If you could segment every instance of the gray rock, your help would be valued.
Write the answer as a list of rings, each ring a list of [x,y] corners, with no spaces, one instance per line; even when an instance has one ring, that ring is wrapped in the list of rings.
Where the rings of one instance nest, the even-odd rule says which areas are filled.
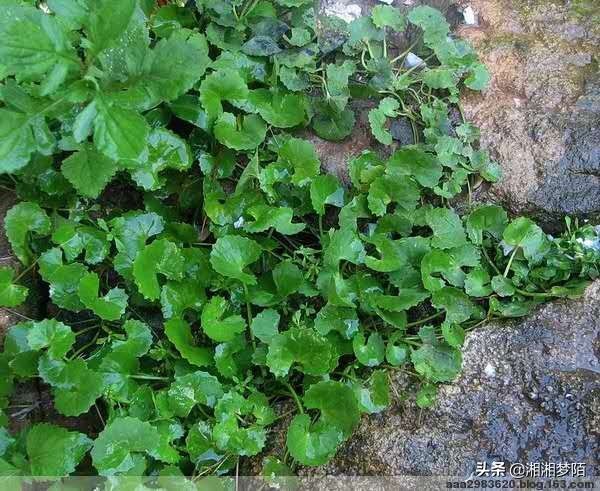
[[[400,395],[391,409],[379,415],[364,418],[355,435],[342,449],[331,464],[317,470],[304,470],[309,474],[380,475],[449,475],[467,477],[475,470],[477,462],[503,461],[507,463],[550,462],[586,462],[588,475],[599,475],[600,435],[600,281],[591,286],[583,299],[576,301],[563,301],[545,305],[529,318],[503,323],[493,323],[470,334],[465,342],[463,370],[455,382],[442,386],[435,406],[428,410],[421,410],[414,404],[414,393],[404,377],[398,377],[394,388]]]
[[[565,214],[592,217],[600,213],[600,81],[597,62],[600,52],[600,4],[591,1],[589,11],[576,10],[574,2],[559,1],[465,0],[481,17],[480,27],[464,26],[458,33],[473,43],[492,75],[491,85],[484,94],[466,93],[462,103],[467,118],[481,128],[483,145],[502,166],[504,173],[503,179],[491,189],[488,197],[500,201],[514,213],[531,215],[552,228],[557,228]]]
[[[408,118],[404,117],[400,117],[393,120],[392,121],[389,129],[393,139],[401,146],[407,145],[411,145],[415,143],[415,139],[413,129],[411,122]]]

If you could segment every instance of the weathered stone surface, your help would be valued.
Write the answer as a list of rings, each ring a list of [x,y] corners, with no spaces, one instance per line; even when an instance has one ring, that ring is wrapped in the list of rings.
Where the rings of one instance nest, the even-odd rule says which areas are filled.
[[[473,93],[466,94],[462,103],[467,118],[481,128],[483,145],[502,166],[504,173],[503,180],[492,187],[488,196],[500,201],[515,213],[532,215],[551,227],[559,224],[565,214],[592,216],[600,213],[600,80],[598,69],[600,50],[600,3],[589,2],[589,11],[581,10],[585,2],[524,0],[465,0],[460,2],[464,6],[471,5],[479,17],[479,26],[462,26],[457,33],[471,41],[492,74],[491,86],[483,94]]]
[[[455,382],[442,387],[434,408],[420,411],[414,403],[414,394],[401,376],[395,388],[407,400],[397,401],[391,409],[377,416],[365,417],[355,435],[343,448],[330,465],[309,473],[376,475],[442,475],[469,476],[479,461],[532,462],[584,462],[588,464],[588,474],[600,475],[600,282],[595,282],[580,301],[563,301],[543,306],[533,315],[522,320],[491,324],[470,334],[465,343],[463,370]]]

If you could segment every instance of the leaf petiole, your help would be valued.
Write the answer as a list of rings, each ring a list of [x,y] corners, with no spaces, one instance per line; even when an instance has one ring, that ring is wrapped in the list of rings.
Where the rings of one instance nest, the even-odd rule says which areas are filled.
[[[515,247],[515,248],[511,254],[507,265],[503,274],[504,277],[506,278],[509,272],[512,265],[512,263],[517,252],[519,248],[517,247]]]
[[[304,414],[304,409],[302,404],[298,395],[291,385],[291,384],[285,381],[281,382],[286,386],[289,391],[290,394],[293,398],[298,408],[298,411],[302,414]]]
[[[128,375],[128,377],[132,379],[143,380],[165,381],[168,381],[166,382],[173,380],[169,377],[166,377],[154,376],[142,374],[137,374],[135,375]]]
[[[419,326],[437,318],[444,314],[444,311],[440,311],[425,318],[406,324],[406,328],[411,327]]]

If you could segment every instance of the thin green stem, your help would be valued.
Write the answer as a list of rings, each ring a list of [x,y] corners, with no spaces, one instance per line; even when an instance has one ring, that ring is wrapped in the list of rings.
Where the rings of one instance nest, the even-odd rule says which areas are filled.
[[[415,346],[420,346],[423,344],[419,342],[415,341],[417,340],[412,340],[418,337],[404,337],[403,339],[402,337],[402,342]]]
[[[88,349],[94,345],[98,339],[100,332],[99,330],[98,330],[91,341],[87,343],[75,351],[71,357],[69,357],[69,360],[73,360],[83,353]]]
[[[466,332],[467,332],[471,331],[488,322],[489,320],[487,317],[486,318],[480,321],[475,324],[464,329],[465,331]]]
[[[240,14],[240,17],[244,17],[250,14],[254,9],[258,3],[258,0],[252,0],[246,4],[243,8]]]
[[[472,206],[472,190],[471,188],[469,176],[467,176],[466,183],[467,183],[468,195],[468,205],[470,209]]]
[[[417,144],[419,143],[419,137],[418,130],[416,125],[416,121],[412,118],[410,118],[411,130],[412,128],[414,143]]]
[[[392,64],[393,64],[401,58],[402,58],[406,57],[417,44],[417,42],[413,42],[405,51],[401,53],[396,57],[389,62]]]
[[[517,252],[519,248],[517,247],[515,247],[510,257],[507,265],[503,274],[504,277],[506,278],[509,272],[512,265],[512,263]]]
[[[256,340],[252,331],[250,327],[251,327],[253,317],[252,315],[252,311],[250,303],[249,296],[248,286],[244,283],[243,285],[245,297],[246,309],[248,328],[250,335],[251,343],[256,351]]]
[[[268,250],[266,252],[272,255],[281,261],[283,261],[283,257],[276,253],[272,251]]]
[[[3,185],[0,185],[0,189],[16,194],[16,192],[15,190],[10,188]]]
[[[98,328],[101,326],[97,325],[93,325],[86,328],[76,332],[75,335],[76,337],[81,336],[81,335]]]
[[[384,28],[383,31],[383,58],[386,59],[387,57],[387,49],[386,32],[386,28]]]
[[[323,245],[323,239],[324,235],[323,228],[323,217],[320,213],[318,216],[319,234],[319,236],[321,244],[322,247]]]
[[[288,382],[284,381],[283,383],[289,391],[291,396],[292,396],[297,406],[300,413],[304,415],[304,409],[298,395],[291,385]]]
[[[295,407],[294,409],[286,412],[275,417],[273,421],[277,421],[283,419],[288,416],[295,413],[296,411]]]
[[[13,282],[17,282],[36,266],[39,261],[41,257],[41,256],[35,259],[29,266],[18,275],[14,278]]]
[[[169,381],[172,379],[168,377],[153,376],[142,374],[137,374],[135,375],[129,375],[129,378],[133,379],[142,380],[167,381]]]
[[[106,426],[106,422],[105,421],[97,404],[95,402],[94,406],[96,410],[98,416],[103,426]]]
[[[344,372],[334,372],[334,374],[348,379],[354,381],[359,381],[357,378]]]
[[[444,311],[441,311],[422,319],[406,324],[406,327],[413,327],[418,326],[424,324],[441,316],[444,314]]]
[[[284,242],[284,240],[290,240],[285,237],[284,235],[281,239],[277,237],[272,237],[291,255],[295,254],[294,253],[294,249],[298,249],[297,248],[294,244],[290,242],[290,246],[294,248],[292,250],[289,245]]]
[[[484,256],[493,269],[495,270],[498,275],[502,274],[496,265],[491,259],[488,254],[484,246],[482,246],[481,249],[484,255]]]
[[[418,106],[422,106],[423,104],[423,103],[419,94],[413,89],[409,87],[408,90],[408,91],[412,93],[413,97],[416,99]]]
[[[0,307],[0,310],[3,310],[13,315],[29,321],[33,321],[34,319],[14,310],[10,309],[6,307]]]
[[[404,72],[403,71],[403,75],[407,75],[418,69],[423,67],[425,63],[426,62],[434,56],[434,54],[432,54],[424,59],[423,62],[423,63],[415,65]]]
[[[203,409],[201,405],[198,405],[196,406],[200,413],[204,416],[206,420],[210,420],[211,418],[211,416]]]
[[[70,325],[73,326],[90,323],[91,322],[97,322],[97,319],[95,318],[90,318],[88,319],[81,320],[79,321],[69,322]]]
[[[464,114],[463,109],[460,103],[457,103],[457,107],[459,111],[461,118],[462,122],[465,123],[466,121],[465,115]]]
[[[366,72],[368,69],[366,63],[365,54],[366,56],[366,51],[367,50],[363,49],[360,56],[361,60],[361,64]]]
[[[515,289],[517,293],[518,293],[524,296],[536,298],[547,298],[556,297],[558,296],[549,292],[544,293],[542,292],[528,292],[524,290],[519,289]]]

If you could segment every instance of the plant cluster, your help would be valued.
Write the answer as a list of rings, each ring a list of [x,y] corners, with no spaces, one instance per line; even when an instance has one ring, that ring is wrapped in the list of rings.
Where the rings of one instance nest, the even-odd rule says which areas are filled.
[[[316,466],[327,462],[352,433],[362,415],[380,412],[390,404],[389,371],[403,370],[418,382],[417,403],[424,408],[434,403],[437,384],[453,380],[460,371],[464,333],[492,318],[521,316],[546,298],[580,296],[589,278],[598,276],[598,253],[584,245],[595,233],[591,227],[570,226],[568,233],[556,241],[528,218],[511,219],[499,205],[472,206],[462,218],[450,205],[463,189],[500,178],[498,167],[477,145],[478,131],[472,124],[454,119],[460,87],[482,90],[490,76],[466,42],[453,38],[443,14],[427,6],[405,12],[385,4],[349,24],[316,16],[311,0],[197,0],[193,6],[157,6],[153,0],[47,0],[41,9],[30,1],[0,0],[0,182],[21,198],[5,218],[5,231],[22,270],[0,267],[0,305],[13,309],[29,295],[22,279],[37,272],[49,291],[48,319],[18,323],[7,331],[0,360],[0,402],[4,410],[0,435],[0,474],[51,476],[96,472],[101,475],[202,475],[231,473],[240,459],[263,452],[270,425],[289,415],[285,452],[266,459],[266,474],[287,474],[297,464]],[[355,99],[375,100],[368,117],[375,139],[392,149],[391,120],[402,118],[411,125],[415,141],[383,156],[369,150],[348,161],[349,183],[322,172],[309,132],[328,140],[342,140],[353,132]],[[97,416],[100,426],[83,434],[44,421],[13,435],[7,429],[13,386],[29,379],[40,379],[52,392],[55,410],[66,417]],[[413,43],[401,52],[396,43],[399,33],[411,29]],[[293,401],[293,414],[277,414],[282,401]]]

